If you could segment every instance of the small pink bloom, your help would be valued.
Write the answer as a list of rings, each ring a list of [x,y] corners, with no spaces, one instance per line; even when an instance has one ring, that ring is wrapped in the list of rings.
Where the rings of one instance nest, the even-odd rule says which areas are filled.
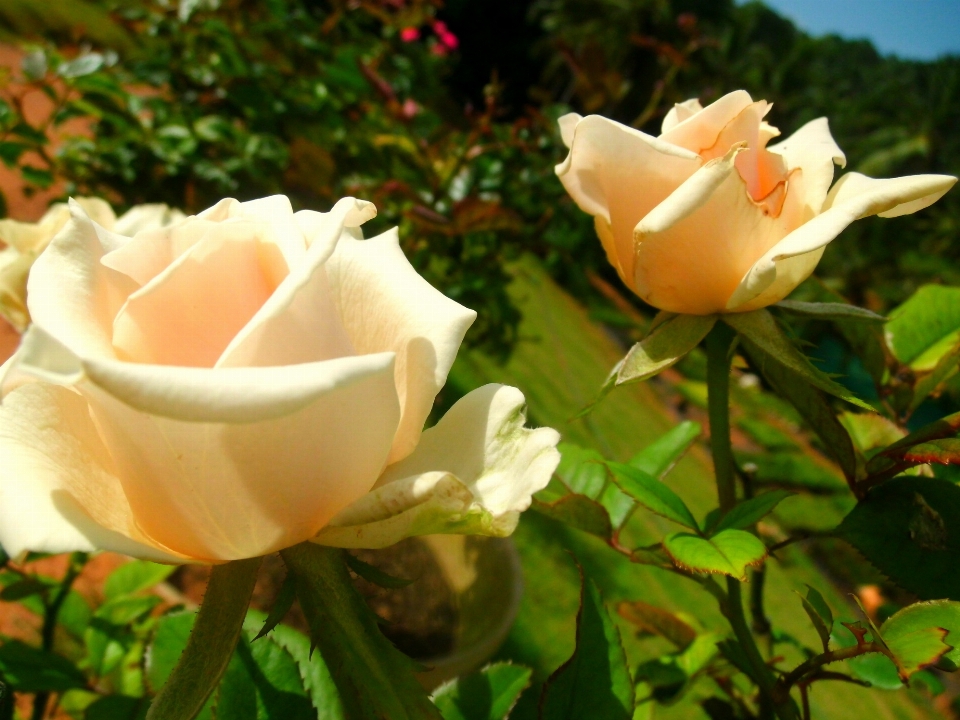
[[[412,99],[409,98],[403,102],[401,113],[406,119],[412,119],[419,111],[419,105]]]
[[[414,27],[406,27],[401,30],[400,35],[402,41],[408,43],[417,41],[420,37],[420,32],[418,28]]]
[[[459,45],[459,39],[451,32],[443,21],[437,20],[432,25],[433,29],[442,45],[448,50],[455,50]]]
[[[441,42],[437,42],[432,45],[430,49],[433,54],[440,57],[443,57],[447,55],[449,51],[447,47]]]

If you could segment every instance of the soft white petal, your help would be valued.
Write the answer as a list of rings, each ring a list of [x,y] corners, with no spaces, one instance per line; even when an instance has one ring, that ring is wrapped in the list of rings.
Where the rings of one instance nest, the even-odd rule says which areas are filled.
[[[799,168],[803,173],[807,204],[815,214],[820,214],[834,175],[834,165],[846,166],[845,155],[834,140],[830,132],[827,118],[823,117],[808,122],[793,134],[779,143],[768,147],[768,151],[783,156],[788,172]]]
[[[558,123],[563,144],[569,149],[572,145],[576,126],[583,119],[582,116],[576,113],[569,113],[558,118]]]
[[[131,237],[144,230],[151,230],[172,225],[186,219],[186,214],[163,203],[140,204],[133,207],[117,219],[113,227],[114,232]]]
[[[516,388],[490,384],[468,394],[452,407],[436,426],[425,432],[414,454],[388,467],[377,483],[376,489],[343,511],[314,539],[318,543],[343,547],[384,547],[412,535],[461,533],[507,535],[514,529],[520,513],[529,507],[532,495],[547,485],[559,461],[558,433],[550,428],[526,429],[524,396]]]
[[[27,285],[29,311],[33,321],[46,329],[74,351],[85,356],[114,357],[112,344],[113,320],[129,294],[137,288],[133,280],[101,263],[103,256],[126,243],[128,239],[110,232],[94,223],[79,204],[70,201],[71,218],[33,265]]]
[[[358,240],[345,234],[340,239],[333,254],[324,266],[336,308],[350,341],[359,354],[396,352],[396,385],[402,411],[400,423],[390,456],[391,463],[408,455],[417,445],[423,425],[431,409],[437,392],[442,388],[466,331],[476,318],[476,313],[447,298],[428,283],[414,270],[400,248],[397,230],[393,229],[370,240]]]
[[[665,133],[677,126],[677,125],[703,110],[703,108],[698,98],[693,98],[680,103],[675,104],[667,113],[662,122],[661,129],[661,133]]]
[[[25,551],[51,552],[107,550],[162,562],[183,562],[184,558],[150,542],[137,527],[119,481],[113,472],[112,461],[97,432],[84,399],[70,390],[37,383],[23,387],[6,397],[0,408],[0,530],[0,545],[13,557]]]
[[[594,216],[598,234],[610,261],[626,284],[632,285],[634,266],[633,229],[640,220],[701,166],[702,162],[697,154],[602,117],[591,115],[580,120],[574,128],[568,156],[555,170],[567,191],[582,210]]]
[[[784,260],[810,254],[806,261],[796,261],[790,268],[789,281],[777,284],[777,294],[783,292],[782,298],[792,290],[790,283],[802,281],[806,276],[800,277],[802,272],[815,266],[813,253],[819,252],[843,230],[855,220],[873,215],[892,217],[917,211],[930,205],[944,195],[957,182],[955,177],[940,175],[920,175],[889,179],[872,179],[858,173],[849,173],[840,179],[831,191],[824,205],[824,212],[790,233],[763,255],[746,273],[727,303],[727,310],[747,310],[756,306],[754,300],[776,283]]]
[[[28,375],[42,381],[67,387],[92,384],[132,408],[149,414],[191,422],[251,423],[284,416],[303,410],[328,393],[354,384],[393,376],[394,355],[389,352],[281,367],[211,369],[129,363],[103,358],[81,358],[36,324],[25,335],[20,349],[6,368],[7,377],[0,378],[0,390],[6,394],[17,384],[17,375]],[[386,393],[387,401],[396,393]]]

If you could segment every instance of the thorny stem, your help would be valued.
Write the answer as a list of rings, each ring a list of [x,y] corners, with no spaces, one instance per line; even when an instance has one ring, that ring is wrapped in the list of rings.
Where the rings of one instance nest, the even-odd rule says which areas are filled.
[[[51,601],[45,603],[44,619],[41,632],[42,649],[47,652],[53,651],[56,625],[59,613],[71,590],[74,582],[82,570],[87,558],[86,553],[76,552],[71,554],[67,570],[57,589]],[[49,699],[49,692],[37,692],[34,697],[32,713],[32,720],[43,720]]]
[[[789,673],[785,675],[778,680],[774,689],[774,697],[777,702],[786,702],[789,697],[789,693],[792,686],[798,683],[806,676],[815,672],[827,664],[856,657],[873,652],[883,652],[883,648],[875,642],[866,642],[855,646],[829,651],[813,657],[802,663]]]
[[[722,321],[717,323],[706,337],[708,397],[710,437],[721,515],[730,511],[736,504],[736,489],[735,466],[731,445],[729,415],[729,381],[733,347],[737,334]],[[760,718],[772,718],[774,713],[782,720],[795,720],[796,713],[788,694],[784,702],[774,703],[773,693],[775,681],[758,648],[745,619],[740,583],[736,578],[727,577],[727,601],[723,610],[732,627],[738,642],[748,659],[760,691]]]

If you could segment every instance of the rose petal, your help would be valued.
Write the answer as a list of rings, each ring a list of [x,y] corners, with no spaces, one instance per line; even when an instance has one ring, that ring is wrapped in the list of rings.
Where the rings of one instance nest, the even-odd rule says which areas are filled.
[[[693,314],[709,314],[723,311],[744,272],[764,253],[803,221],[803,208],[795,199],[799,194],[787,192],[780,215],[764,214],[764,207],[751,199],[735,165],[735,158],[741,147],[736,146],[724,156],[709,162],[638,223],[635,232],[637,255],[635,286],[640,297],[665,311]],[[799,176],[789,182],[801,182]]]
[[[827,118],[819,118],[807,123],[793,134],[779,143],[768,148],[769,152],[777,154],[783,157],[788,172],[798,168],[802,170],[806,192],[806,202],[814,214],[820,214],[834,175],[834,165],[846,166],[846,157],[831,136]]]
[[[211,225],[204,237],[143,287],[130,295],[114,321],[113,344],[120,358],[136,362],[199,367],[212,367],[234,338],[263,306],[287,273],[287,267],[278,247],[272,240],[269,225],[256,221],[228,222]]]
[[[402,410],[400,423],[389,460],[394,462],[408,455],[417,445],[423,425],[432,407],[436,394],[443,386],[466,331],[476,318],[476,313],[445,297],[417,274],[400,249],[397,229],[367,240],[358,240],[344,234],[325,266],[335,304],[352,345],[361,354],[387,352],[396,352],[396,385]]]
[[[340,237],[349,228],[355,228],[375,215],[374,204],[352,198],[343,198],[328,214],[302,210],[295,217],[310,246],[300,265],[294,267],[249,323],[233,339],[217,362],[217,367],[286,365],[324,360],[356,354],[356,350],[345,329],[336,306],[324,264],[333,252]]]
[[[145,230],[151,230],[172,225],[186,219],[186,215],[179,210],[171,208],[167,205],[162,203],[144,204],[135,206],[118,218],[112,229],[119,234],[131,237]]]
[[[28,332],[21,349],[7,365],[7,374],[28,373],[40,380],[70,386],[85,398],[139,528],[155,543],[199,562],[217,562],[262,555],[310,538],[340,510],[370,490],[385,465],[400,417],[392,354],[369,355],[289,367],[210,369],[151,366],[77,357],[34,325]]]
[[[345,547],[381,548],[415,534],[463,533],[505,536],[514,531],[520,512],[528,508],[533,494],[547,485],[559,462],[558,433],[550,428],[525,429],[524,397],[516,388],[489,384],[464,396],[434,427],[424,432],[420,444],[412,455],[388,467],[374,490],[343,511],[313,540],[321,544]]]
[[[0,497],[0,543],[8,554],[15,557],[28,550],[54,553],[103,549],[161,562],[182,562],[183,558],[151,543],[137,527],[119,482],[112,470],[112,460],[98,435],[85,400],[78,394],[66,389],[33,383],[6,396],[0,410]]]
[[[21,253],[11,246],[0,251],[0,316],[17,330],[23,332],[30,321],[29,313],[26,305],[27,283],[31,267],[35,261],[36,257],[34,253]]]
[[[872,215],[892,217],[915,212],[932,204],[946,193],[956,182],[956,178],[942,175],[920,175],[889,179],[872,179],[858,173],[848,173],[840,179],[831,191],[824,205],[824,212],[792,232],[771,248],[747,271],[726,305],[728,310],[745,311],[757,307],[761,297],[772,302],[783,298],[813,270],[825,246],[855,220]],[[806,260],[795,259],[791,264],[783,265],[785,260],[810,255]],[[784,280],[779,280],[782,271]]]
[[[749,94],[742,89],[725,95],[695,114],[689,116],[660,135],[659,139],[699,154],[703,150],[714,146],[721,132],[733,119],[753,102]]]
[[[699,168],[702,162],[696,154],[600,116],[589,116],[579,121],[575,126],[568,156],[556,169],[561,182],[581,209],[594,216],[598,234],[610,260],[626,284],[632,285],[634,270],[634,252],[633,229],[637,222]]]
[[[680,103],[675,104],[666,114],[662,122],[661,129],[661,133],[665,133],[704,109],[696,97]]]
[[[132,280],[100,263],[103,256],[126,243],[128,239],[109,231],[93,222],[78,203],[70,201],[71,218],[33,265],[27,286],[29,311],[33,322],[45,328],[74,351],[85,356],[113,357],[113,321],[129,294],[137,288]]]

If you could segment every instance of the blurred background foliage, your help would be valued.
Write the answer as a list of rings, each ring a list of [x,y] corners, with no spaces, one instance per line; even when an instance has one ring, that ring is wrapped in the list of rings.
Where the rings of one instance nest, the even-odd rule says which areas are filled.
[[[418,269],[447,294],[483,312],[469,340],[505,357],[515,339],[519,314],[507,296],[504,263],[527,251],[542,257],[555,278],[613,326],[633,327],[625,305],[645,310],[634,297],[621,297],[586,216],[565,196],[552,168],[565,155],[553,121],[564,112],[599,113],[655,134],[671,104],[697,95],[705,104],[740,86],[775,103],[770,119],[786,135],[811,119],[826,114],[851,168],[875,176],[960,171],[960,57],[920,63],[882,56],[866,41],[810,37],[758,2],[736,6],[732,0],[517,0],[479,3],[462,0],[63,0],[51,5],[25,0],[6,0],[0,7],[0,41],[15,42],[31,53],[0,81],[0,159],[23,176],[28,192],[53,188],[57,194],[99,194],[121,207],[159,200],[195,213],[227,194],[245,199],[283,191],[299,206],[324,209],[348,193],[373,200],[381,211],[372,231],[399,224],[406,251]],[[919,216],[858,223],[830,246],[818,272],[831,289],[881,312],[901,302],[925,281],[960,282],[960,244],[951,243],[959,231],[960,195],[952,194]],[[22,100],[30,91],[46,93],[52,108],[38,120],[24,113]],[[18,217],[17,204],[8,197],[6,213]],[[55,150],[48,138],[59,130]]]

